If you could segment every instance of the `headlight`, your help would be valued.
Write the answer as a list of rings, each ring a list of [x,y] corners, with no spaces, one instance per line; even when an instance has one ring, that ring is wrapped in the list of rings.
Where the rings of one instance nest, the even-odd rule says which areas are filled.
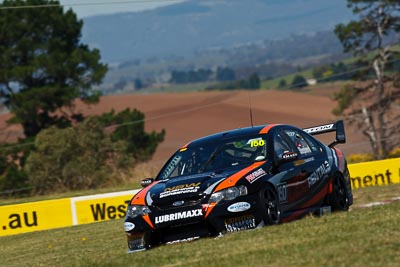
[[[137,205],[133,205],[128,207],[127,216],[133,218],[137,217],[138,216],[142,216],[150,213],[151,212],[149,208],[146,206]]]
[[[218,192],[213,193],[210,198],[209,201],[209,203],[217,203],[222,200],[226,200],[227,201],[235,199],[240,196],[247,195],[247,187],[243,185],[242,185],[235,187],[231,187]]]

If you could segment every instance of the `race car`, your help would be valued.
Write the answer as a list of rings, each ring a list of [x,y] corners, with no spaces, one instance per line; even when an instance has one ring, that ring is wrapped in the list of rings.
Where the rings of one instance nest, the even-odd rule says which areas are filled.
[[[142,180],[143,189],[133,196],[129,204],[124,224],[124,228],[127,236],[129,252],[144,250],[158,245],[193,240],[203,237],[219,236],[227,233],[290,221],[311,213],[316,214],[333,211],[347,211],[353,202],[349,173],[344,155],[335,145],[346,142],[343,120],[305,129],[283,124],[271,124],[238,129],[218,133],[190,142],[177,150],[166,163],[155,178],[149,178]],[[329,145],[325,145],[313,137],[313,135],[336,131],[336,139]]]

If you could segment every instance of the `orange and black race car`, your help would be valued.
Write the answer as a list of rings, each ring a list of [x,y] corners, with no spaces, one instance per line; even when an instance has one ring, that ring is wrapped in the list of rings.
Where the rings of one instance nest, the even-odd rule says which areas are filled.
[[[194,240],[203,237],[217,236],[226,233],[290,221],[311,213],[319,214],[331,211],[346,211],[353,202],[353,198],[349,181],[349,174],[344,154],[334,146],[339,143],[345,143],[345,135],[343,121],[303,129],[281,124],[257,126],[222,132],[193,141],[182,147],[168,160],[155,179],[149,178],[142,181],[143,189],[136,194],[130,202],[124,224],[130,252],[146,249],[161,244]],[[328,146],[315,139],[312,135],[336,131],[336,140]]]

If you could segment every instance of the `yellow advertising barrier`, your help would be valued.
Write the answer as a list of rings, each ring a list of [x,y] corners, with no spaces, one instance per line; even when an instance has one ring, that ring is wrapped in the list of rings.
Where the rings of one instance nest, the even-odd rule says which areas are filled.
[[[69,226],[72,226],[72,216],[70,203],[70,199],[62,199],[58,200],[52,200],[4,206],[0,206],[0,236],[31,232],[36,231]]]
[[[129,191],[119,192],[98,195],[77,197],[71,199],[71,205],[73,209],[72,217],[73,225],[84,224],[102,221],[113,219],[117,219],[125,217],[128,204],[134,194],[135,194],[140,190],[133,190]]]
[[[360,163],[354,164],[350,164],[348,166],[351,178],[351,185],[353,189],[364,187],[380,185],[387,185],[395,183],[400,183],[400,158],[394,158],[396,159],[391,159]]]
[[[34,202],[21,204],[0,206],[0,237],[3,236],[64,227],[95,222],[121,218],[125,216],[129,200],[140,190],[132,190],[127,191],[86,196]]]
[[[0,236],[10,235],[57,228],[122,218],[125,217],[128,204],[130,200],[139,190],[132,190],[128,191],[119,192],[53,200],[34,202],[14,205],[0,206]],[[400,183],[400,158],[392,159],[361,163],[353,164],[349,164],[349,168],[351,179],[351,185],[353,189],[370,186]]]

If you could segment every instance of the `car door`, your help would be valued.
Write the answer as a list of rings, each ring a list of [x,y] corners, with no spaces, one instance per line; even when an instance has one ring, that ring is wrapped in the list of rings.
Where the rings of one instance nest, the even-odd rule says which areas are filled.
[[[326,167],[326,163],[322,148],[315,140],[302,131],[295,128],[289,128],[282,130],[295,148],[298,154],[298,158],[294,163],[295,172],[296,176],[293,176],[288,179],[287,184],[288,204],[290,209],[307,208],[315,204],[314,197],[319,191],[318,189],[322,179],[321,179]]]
[[[275,174],[273,178],[273,183],[275,184],[282,209],[285,212],[295,210],[301,206],[304,196],[308,194],[307,177],[308,169],[298,167],[299,163],[303,160],[298,158],[300,153],[294,142],[292,140],[288,135],[287,128],[283,128],[280,130],[275,132],[273,137],[274,151],[274,170]]]

